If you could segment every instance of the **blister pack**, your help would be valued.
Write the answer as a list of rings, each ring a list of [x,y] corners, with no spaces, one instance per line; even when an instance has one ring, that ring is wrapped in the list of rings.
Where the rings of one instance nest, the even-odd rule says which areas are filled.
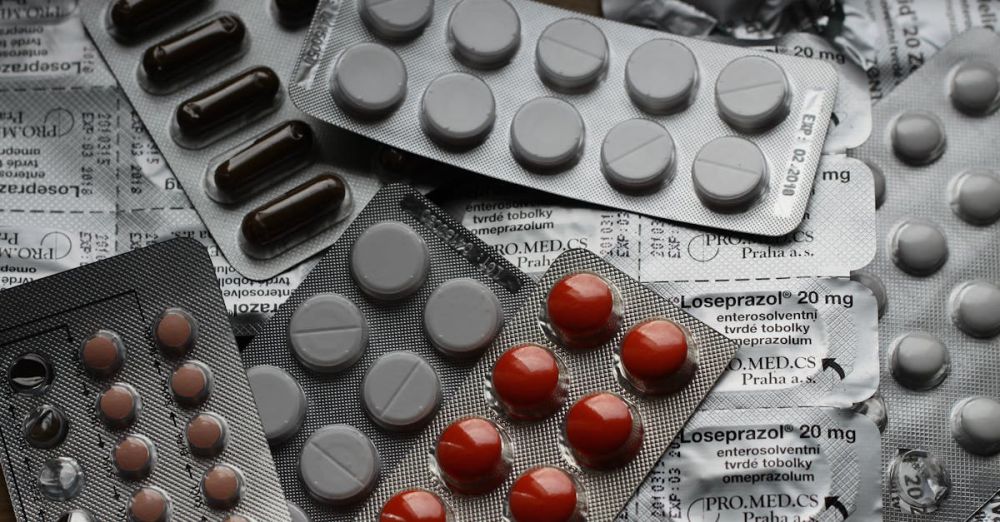
[[[884,366],[881,391],[890,414],[883,449],[886,473],[886,520],[963,521],[994,495],[1000,480],[1000,359],[997,354],[1000,323],[1000,258],[995,247],[1000,217],[1000,154],[997,147],[1000,95],[1000,36],[986,29],[973,29],[956,38],[874,108],[874,138],[855,152],[859,158],[884,170],[886,181],[885,201],[877,213],[880,244],[874,264],[860,276],[886,305],[880,328]]]
[[[379,184],[370,172],[375,143],[308,118],[284,99],[290,65],[287,50],[299,48],[315,2],[219,0],[83,0],[79,3],[84,22],[96,45],[162,153],[229,262],[245,277],[256,280],[267,279],[321,251],[336,239],[352,218],[377,191]]]
[[[824,143],[837,89],[837,74],[828,64],[676,36],[568,12],[542,3],[499,0],[423,0],[389,3],[365,0],[322,3],[315,17],[288,90],[294,103],[311,115],[390,145],[492,177],[587,202],[681,222],[766,236],[779,236],[793,231],[801,222]]]
[[[203,247],[194,241],[180,239],[152,246],[0,292],[0,361],[7,381],[0,389],[6,408],[0,422],[4,452],[3,468],[16,517],[20,522],[62,520],[84,521],[127,520],[138,522],[171,520],[240,521],[289,521],[280,486],[227,317],[211,263]]]
[[[795,232],[781,238],[771,239],[710,231],[655,219],[627,212],[578,206],[571,202],[542,198],[507,184],[461,184],[447,190],[441,188],[432,195],[467,227],[523,271],[537,275],[544,271],[560,253],[572,248],[584,248],[602,256],[632,277],[644,282],[690,282],[799,277],[843,277],[871,262],[875,251],[875,207],[872,172],[863,162],[841,156],[824,156],[804,220]]]
[[[670,521],[682,522],[805,521],[881,521],[880,470],[873,463],[880,459],[879,431],[868,418],[848,411],[822,408],[784,408],[734,411],[699,411],[690,419],[623,511],[614,520],[637,522]]]
[[[302,508],[313,522],[355,519],[358,505],[406,454],[422,429],[464,380],[476,360],[535,289],[535,283],[496,254],[434,204],[406,185],[392,184],[382,189],[242,354],[287,498]]]
[[[469,377],[415,441],[411,450],[390,475],[385,476],[361,511],[358,520],[390,519],[418,504],[429,504],[457,520],[535,520],[540,517],[557,520],[613,520],[735,355],[737,345],[586,250],[572,250],[560,255],[541,279],[538,287],[470,372]]]

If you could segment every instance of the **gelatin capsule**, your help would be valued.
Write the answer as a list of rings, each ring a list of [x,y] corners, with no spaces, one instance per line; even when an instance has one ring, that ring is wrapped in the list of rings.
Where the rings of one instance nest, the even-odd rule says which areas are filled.
[[[109,8],[109,18],[112,29],[119,35],[130,38],[139,37],[149,31],[156,29],[173,15],[192,11],[208,3],[207,0],[115,0]]]
[[[300,121],[290,121],[281,124],[255,139],[252,143],[234,154],[216,167],[212,178],[213,198],[223,202],[231,202],[243,199],[253,193],[263,185],[276,180],[308,163],[311,159],[314,136],[310,125]]]
[[[148,48],[142,57],[142,69],[148,82],[157,86],[165,86],[181,78],[198,74],[214,64],[225,60],[239,53],[243,46],[247,34],[246,27],[239,17],[230,13],[221,13],[204,22],[198,24],[166,39]]]
[[[221,83],[181,103],[176,110],[176,124],[181,135],[186,138],[201,138],[242,117],[246,117],[265,110],[274,104],[280,89],[280,81],[274,71],[266,67],[257,67]]]

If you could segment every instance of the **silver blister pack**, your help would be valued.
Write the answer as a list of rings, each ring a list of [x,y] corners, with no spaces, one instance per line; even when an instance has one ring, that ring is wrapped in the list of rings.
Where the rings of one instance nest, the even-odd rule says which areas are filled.
[[[560,253],[572,248],[584,248],[604,257],[617,267],[642,282],[717,282],[790,277],[846,277],[852,271],[866,266],[874,257],[876,237],[873,173],[863,162],[841,156],[824,156],[804,220],[794,233],[774,240],[698,229],[622,211],[585,207],[535,196],[508,185],[459,186],[452,191],[435,193],[462,223],[523,271],[536,275],[545,270]]]
[[[880,459],[879,431],[868,418],[850,411],[822,408],[784,408],[734,411],[698,411],[689,421],[616,520],[635,522],[673,521],[696,522],[708,521],[733,522],[775,520],[831,521],[842,520],[881,521],[881,498],[875,485],[880,481],[879,467],[871,465]]]
[[[874,265],[855,276],[868,283],[885,305],[880,327],[883,367],[881,392],[887,406],[889,419],[883,445],[886,520],[964,520],[994,495],[1000,482],[1000,360],[997,356],[1000,315],[1000,264],[996,248],[1000,210],[1000,182],[996,108],[1000,102],[1000,37],[985,29],[971,29],[952,41],[874,108],[874,136],[855,156],[884,171],[886,182],[885,201],[877,213],[880,241]]]
[[[319,7],[290,86],[291,101],[311,115],[379,141],[492,177],[579,200],[687,223],[770,236],[788,234],[802,222],[837,91],[838,75],[828,64],[697,40],[571,13],[541,3],[498,0],[440,0],[413,4],[409,13],[383,12],[366,1],[329,2]],[[741,104],[750,100],[763,102],[755,110]]]
[[[389,475],[414,444],[421,429],[462,383],[479,354],[534,291],[535,283],[492,251],[438,207],[407,185],[391,184],[381,190],[243,352],[287,499],[302,508],[313,522],[351,520],[358,514],[358,504],[381,477]],[[367,459],[328,450],[329,462],[316,452],[333,426],[351,430],[370,452],[356,451]],[[370,278],[382,259],[401,262],[390,273],[374,274],[382,278],[412,274],[398,266],[417,264],[407,295],[379,291]],[[375,258],[364,257],[376,240],[385,249]],[[279,378],[295,391],[288,401],[276,383]],[[477,334],[462,340],[455,329],[465,327]],[[410,240],[426,250],[407,250]],[[336,356],[340,351],[354,351],[352,356]],[[470,289],[479,297],[467,302]],[[394,239],[379,234],[405,234]],[[351,470],[339,473],[340,464]],[[277,422],[289,414],[287,423]]]
[[[572,250],[560,255],[541,279],[538,288],[471,371],[467,380],[414,442],[412,449],[391,474],[384,477],[357,520],[372,520],[399,505],[401,492],[415,488],[439,499],[458,520],[517,518],[523,509],[553,505],[589,520],[613,520],[713,385],[735,353],[737,345],[588,251]],[[550,481],[571,485],[570,503],[541,494],[534,502],[531,495],[511,495],[511,491]],[[656,362],[683,355],[667,366],[637,364],[648,347],[643,340],[647,334],[653,339]],[[640,375],[636,372],[655,367],[654,371]],[[521,365],[519,361],[540,361]]]
[[[146,516],[166,510],[173,520],[221,521],[229,514],[241,514],[257,520],[290,521],[231,329],[211,263],[203,247],[194,241],[179,239],[121,255],[0,292],[0,343],[3,347],[0,359],[6,379],[2,391],[6,411],[0,424],[3,435],[5,477],[17,521],[53,520],[64,514],[85,510],[98,520],[125,520],[135,508]]]
[[[225,256],[242,275],[254,280],[268,279],[321,251],[335,240],[354,216],[376,192],[380,184],[370,173],[375,144],[363,138],[335,129],[301,113],[285,99],[290,51],[299,47],[306,30],[279,23],[269,1],[213,0],[200,9],[184,8],[165,21],[133,38],[118,40],[109,29],[108,0],[83,0],[79,4],[87,30],[162,153]],[[327,212],[337,224],[319,223],[315,234],[299,234],[276,247],[249,255],[241,246],[241,226],[247,214],[328,172],[342,177],[347,187],[347,198],[337,212]],[[196,68],[199,77],[186,77],[160,90],[143,83],[142,58],[147,48],[190,29],[219,21],[224,16],[223,26],[238,18],[246,29],[241,47],[234,56],[217,60],[207,73]],[[176,112],[181,104],[238,77],[257,80],[260,76],[244,74],[260,66],[271,68],[281,84],[269,106],[236,122],[227,122],[219,132],[210,131],[204,139],[178,140]],[[288,121],[302,121],[311,128],[314,146],[308,152],[288,155],[284,167],[260,185],[238,183],[234,189],[241,192],[233,203],[209,196],[216,166],[251,147],[255,142]],[[249,94],[243,96],[249,108],[253,104]],[[284,129],[297,136],[298,126]],[[211,49],[225,47],[220,43]]]

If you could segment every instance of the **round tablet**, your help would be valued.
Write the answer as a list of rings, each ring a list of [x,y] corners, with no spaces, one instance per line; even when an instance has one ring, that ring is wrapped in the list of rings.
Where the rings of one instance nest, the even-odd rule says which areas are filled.
[[[336,62],[331,81],[331,93],[334,100],[341,109],[356,117],[364,119],[375,119],[387,116],[398,108],[405,98],[407,89],[407,71],[404,63],[394,51],[380,44],[367,42],[353,44],[343,51]]]
[[[552,467],[538,467],[528,470],[516,479],[511,488],[508,500],[508,509],[512,522],[570,522],[579,519],[581,505],[576,482],[569,474],[560,469]]]
[[[735,59],[722,70],[717,79],[715,92],[717,108],[722,119],[735,128],[744,132],[759,132],[773,127],[785,119],[789,112],[791,90],[786,76],[782,68],[771,59],[759,56],[748,56]]]
[[[381,356],[369,369],[364,378],[362,385],[362,401],[366,411],[374,422],[385,429],[396,431],[407,431],[423,427],[436,413],[442,398],[441,385],[437,375],[429,363],[417,354],[406,351],[395,351]]]
[[[44,393],[52,382],[54,378],[54,370],[46,358],[38,354],[27,353],[18,357],[12,364],[8,370],[8,381],[14,393],[37,395]]]
[[[134,435],[129,435],[116,444],[112,452],[112,461],[121,477],[127,480],[138,481],[147,478],[152,472],[156,459],[156,453],[154,443],[144,436]]]
[[[75,459],[64,457],[47,459],[42,465],[38,475],[38,487],[43,496],[53,501],[66,501],[76,497],[83,489],[86,477],[83,469]]]
[[[167,357],[176,358],[184,357],[194,348],[198,333],[196,321],[190,314],[180,308],[171,308],[166,310],[159,316],[154,325],[153,330],[154,339],[162,354]]]
[[[115,383],[99,395],[97,403],[98,414],[105,424],[114,429],[125,429],[132,425],[135,421],[141,408],[141,400],[137,390],[130,385],[123,383]]]
[[[557,359],[547,348],[534,344],[523,344],[508,349],[497,360],[491,372],[491,384],[493,393],[499,405],[510,417],[520,420],[537,420],[548,416],[558,410],[565,400],[567,379]]]
[[[442,479],[449,488],[461,494],[474,495],[483,494],[496,488],[505,480],[511,469],[509,451],[498,428],[490,421],[477,417],[467,417],[451,423],[441,434],[437,441],[435,455]]]
[[[886,288],[884,284],[879,277],[872,273],[865,270],[856,270],[851,272],[850,276],[851,280],[855,281],[861,284],[871,291],[875,298],[877,303],[878,317],[880,319],[884,316],[888,302],[888,296]]]
[[[401,222],[389,221],[373,225],[363,232],[354,243],[351,254],[351,272],[356,283],[365,294],[374,299],[386,301],[400,300],[414,294],[424,283],[430,269],[430,257],[428,247],[420,235],[407,225]]]
[[[446,355],[458,358],[468,358],[475,357],[491,344],[502,328],[504,317],[502,305],[492,290],[480,282],[470,278],[460,278],[447,281],[436,288],[427,300],[424,310],[424,325],[428,338],[435,347]]]
[[[626,89],[634,104],[645,112],[653,114],[667,114],[685,109],[693,101],[699,79],[698,64],[692,52],[685,46],[672,40],[658,39],[648,42],[635,49],[630,56],[626,64]]]
[[[514,157],[527,169],[537,171],[554,171],[563,170],[572,166],[579,160],[583,150],[585,133],[583,120],[575,107],[563,100],[551,97],[541,97],[530,101],[521,106],[514,116],[511,126],[511,146]]]
[[[632,327],[625,335],[622,341],[619,355],[624,375],[635,388],[644,393],[653,394],[674,392],[686,385],[694,374],[696,353],[689,349],[686,332],[674,322],[663,319],[651,319]]]
[[[225,448],[227,440],[227,428],[225,420],[221,417],[213,413],[202,413],[190,420],[186,427],[185,433],[189,448],[194,455],[205,458],[212,458],[221,454]]]
[[[891,134],[891,140],[894,152],[899,159],[905,163],[917,166],[930,164],[939,159],[946,149],[946,138],[943,125],[937,117],[929,113],[918,111],[911,111],[898,116],[893,124]]]
[[[463,0],[453,8],[448,23],[448,43],[456,59],[471,67],[484,68],[494,68],[504,65],[511,60],[517,51],[521,41],[519,17],[516,10],[505,0]]]
[[[177,403],[185,407],[196,407],[208,400],[212,389],[212,376],[209,367],[198,361],[189,361],[177,367],[171,375],[170,386]]]
[[[496,116],[496,107],[492,91],[487,84],[475,76],[461,72],[450,72],[437,77],[427,86],[422,99],[420,116],[423,131],[435,142],[445,147],[465,148],[474,146],[483,142],[492,130]]]
[[[978,338],[987,338],[996,337],[1000,332],[1000,288],[995,284],[985,281],[973,281],[960,284],[952,293],[951,302],[951,312],[952,318],[958,328],[969,335]]]
[[[732,212],[745,210],[759,200],[767,186],[768,168],[765,157],[757,145],[743,138],[728,136],[714,139],[703,146],[696,155],[692,170],[692,179],[697,196],[707,207],[720,212]]]
[[[954,407],[951,418],[952,434],[957,442],[970,452],[978,455],[991,456],[1000,453],[1000,402],[994,399],[983,397],[973,397],[961,401]]]
[[[361,18],[367,27],[380,38],[388,40],[407,40],[412,39],[420,35],[431,20],[433,13],[433,0],[362,0],[358,3]]]
[[[356,305],[348,299],[338,294],[327,293],[314,295],[301,304],[293,313],[288,326],[289,341],[295,355],[303,366],[314,371],[324,373],[334,373],[342,371],[356,363],[362,356],[368,344],[368,328],[366,320]]]
[[[310,519],[300,507],[295,504],[290,502],[286,502],[290,516],[292,522],[311,522]]]
[[[573,349],[589,349],[600,345],[611,339],[620,325],[621,318],[619,301],[609,283],[599,276],[588,272],[579,272],[565,276],[554,284],[546,299],[546,316],[552,332],[560,342]]]
[[[958,66],[954,71],[951,82],[951,99],[956,109],[973,116],[982,116],[992,113],[1000,103],[1000,73],[995,66],[986,62],[967,62]]]
[[[606,179],[614,187],[623,191],[646,191],[658,188],[673,175],[676,154],[674,142],[668,131],[658,123],[644,119],[631,119],[618,124],[609,131],[604,140],[601,151],[602,169]]]
[[[116,372],[123,366],[125,358],[125,348],[119,336],[113,332],[105,330],[101,330],[85,340],[81,347],[79,355],[82,364],[86,371],[95,377],[102,378],[110,376]]]
[[[363,433],[348,425],[330,425],[319,429],[310,436],[301,450],[300,461],[300,475],[307,490],[317,501],[336,506],[340,506],[355,503],[369,494],[377,482],[380,471],[380,460],[374,445]]]
[[[397,493],[386,502],[381,511],[379,522],[448,522],[451,518],[450,512],[442,500],[435,494],[422,489],[409,489]]]
[[[216,464],[207,470],[204,474],[201,481],[201,489],[207,503],[211,508],[224,510],[230,509],[238,504],[243,494],[244,481],[242,476],[237,469],[227,464]]]
[[[943,233],[935,226],[927,223],[911,221],[906,221],[896,227],[891,240],[891,258],[898,268],[914,276],[929,276],[938,271],[945,263],[948,257],[948,248],[947,241]]]
[[[881,169],[872,164],[866,164],[871,170],[873,177],[875,192],[875,208],[878,209],[884,204],[886,196],[886,184],[887,184],[885,176]]]
[[[305,418],[307,407],[307,401],[304,393],[296,380],[285,371],[274,366],[261,365],[247,369],[247,375],[253,394],[266,438],[271,445],[278,445],[292,437],[300,428]]]
[[[90,511],[82,509],[75,509],[61,514],[57,521],[58,522],[96,522],[96,519]]]
[[[554,88],[571,91],[589,87],[599,80],[607,69],[609,57],[608,44],[602,31],[589,21],[577,18],[568,18],[554,22],[547,27],[539,38],[536,49],[536,66],[541,79]]]
[[[172,510],[170,498],[166,493],[158,488],[150,487],[142,487],[134,492],[129,501],[127,510],[130,522],[166,522],[171,519]]]
[[[950,354],[945,344],[939,339],[929,334],[921,332],[913,332],[904,335],[895,340],[890,350],[890,372],[898,383],[905,387],[916,390],[927,390],[938,386],[947,376],[950,370]]]
[[[69,430],[69,421],[61,410],[54,406],[42,404],[36,407],[28,416],[22,425],[22,434],[28,444],[36,449],[53,449],[64,441]]]
[[[897,456],[890,467],[889,488],[893,495],[897,495],[902,503],[899,507],[902,511],[918,514],[925,514],[935,512],[948,496],[952,485],[950,475],[942,462],[929,452],[922,450],[910,450]]]
[[[1000,175],[990,169],[974,168],[960,174],[951,185],[951,206],[956,215],[970,224],[983,226],[995,223],[1000,217]]]
[[[578,462],[585,467],[604,470],[623,466],[633,459],[641,448],[643,433],[642,423],[629,404],[616,395],[605,392],[589,394],[577,401],[568,411],[565,422],[565,432],[570,451]]]

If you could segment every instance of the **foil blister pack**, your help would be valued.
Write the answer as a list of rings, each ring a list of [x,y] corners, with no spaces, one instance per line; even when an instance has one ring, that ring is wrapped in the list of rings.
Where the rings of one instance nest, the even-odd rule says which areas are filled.
[[[497,0],[448,0],[382,4],[363,0],[323,3],[317,11],[290,86],[291,101],[311,115],[388,144],[491,177],[588,202],[687,223],[766,236],[786,235],[800,225],[823,146],[837,89],[837,74],[828,64],[674,36],[568,12],[538,3]]]
[[[213,267],[202,245],[179,238],[0,292],[0,343],[3,347],[0,359],[7,382],[0,389],[9,407],[0,421],[4,450],[4,472],[18,521],[53,520],[64,515],[74,520],[180,520],[231,521],[243,516],[256,520],[289,521],[277,477],[217,285]]]
[[[80,7],[86,28],[168,163],[229,262],[243,275],[254,280],[266,280],[321,251],[336,239],[353,217],[376,192],[380,183],[370,174],[375,143],[331,127],[304,115],[284,99],[289,69],[287,50],[300,46],[314,2],[248,2],[237,0],[195,0],[187,2],[161,2],[146,0],[135,10],[131,1],[84,0]]]
[[[783,408],[779,409],[698,411],[694,414],[616,520],[636,522],[671,521],[699,522],[704,521],[810,520],[821,521],[844,520],[881,521],[881,499],[877,488],[869,487],[880,480],[879,468],[870,464],[880,459],[879,431],[868,418],[850,411],[822,408]]]
[[[890,415],[882,446],[886,478],[886,520],[965,520],[993,496],[1000,481],[1000,382],[995,378],[1000,368],[997,352],[1000,329],[1000,264],[995,247],[1000,209],[1000,157],[997,153],[997,107],[1000,102],[1000,37],[985,29],[971,29],[953,40],[874,108],[875,135],[854,155],[885,172],[885,200],[877,213],[880,242],[874,265],[858,275],[885,304],[880,325],[883,363],[881,392]]]
[[[439,408],[464,381],[478,357],[534,291],[535,283],[492,251],[438,207],[406,185],[391,184],[380,191],[242,354],[248,371],[286,496],[314,521],[354,520],[359,506],[381,478],[393,471]]]
[[[415,441],[406,457],[382,480],[359,514],[360,521],[390,516],[415,502],[429,502],[458,520],[528,520],[543,513],[554,519],[612,520],[713,385],[735,353],[737,345],[588,251],[574,249],[561,255],[541,279],[537,289],[469,373],[469,377]]]

